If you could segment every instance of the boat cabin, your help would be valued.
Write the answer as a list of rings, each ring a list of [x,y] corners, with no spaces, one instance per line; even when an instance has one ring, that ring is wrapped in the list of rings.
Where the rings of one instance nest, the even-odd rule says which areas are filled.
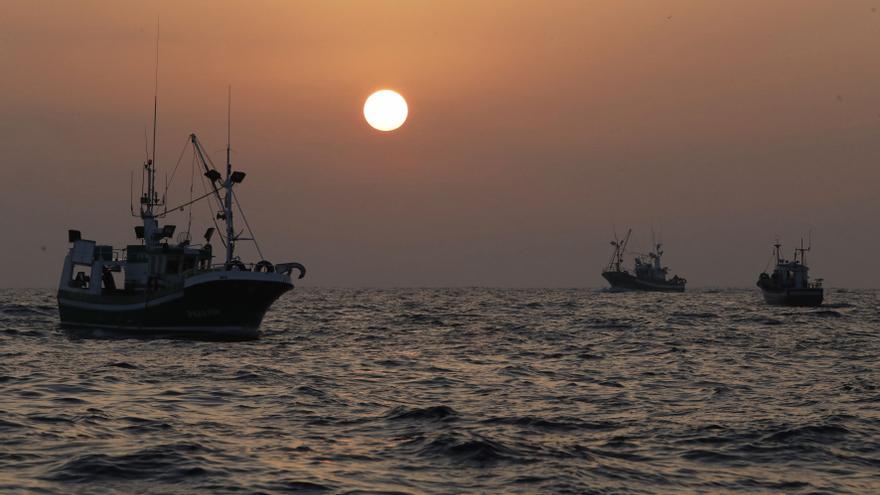
[[[61,285],[91,293],[124,293],[141,292],[180,285],[185,278],[200,271],[210,270],[213,256],[211,245],[191,246],[186,241],[174,246],[162,241],[153,247],[142,245],[129,245],[125,249],[115,250],[110,245],[96,245],[95,241],[81,239],[79,231],[70,231],[69,236],[72,246],[66,258],[62,275]]]

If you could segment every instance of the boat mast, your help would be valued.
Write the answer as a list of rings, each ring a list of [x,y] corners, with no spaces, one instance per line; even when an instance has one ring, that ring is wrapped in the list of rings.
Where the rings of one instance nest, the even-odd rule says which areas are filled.
[[[233,185],[242,183],[247,173],[232,170],[231,157],[231,86],[229,92],[228,109],[226,162],[226,174],[225,181],[222,175],[209,160],[200,142],[195,134],[191,134],[190,138],[197,156],[205,171],[204,176],[209,179],[212,190],[206,196],[213,193],[217,200],[222,211],[217,212],[216,219],[224,221],[226,225],[226,234],[224,242],[226,249],[226,264],[228,270],[235,257],[234,252],[234,245],[236,240],[254,240],[252,236],[248,238],[240,238],[234,233],[233,214]],[[226,193],[221,195],[221,188]],[[246,218],[242,215],[246,223]]]
[[[657,270],[661,269],[662,267],[661,257],[663,253],[662,248],[662,243],[654,243],[654,251],[652,255],[654,261],[654,265]]]
[[[805,253],[809,251],[811,247],[811,246],[804,248],[803,238],[801,238],[801,247],[796,249],[795,261],[797,261],[797,253],[800,253],[800,261],[802,265],[806,265],[805,257]]]
[[[226,228],[226,236],[227,240],[226,247],[226,262],[227,264],[232,262],[234,255],[235,234],[234,234],[232,205],[233,195],[232,189],[233,183],[232,179],[231,150],[231,86],[229,86],[228,93],[227,132],[227,144],[226,155],[227,159],[225,188],[226,192],[224,204],[224,208]]]
[[[625,251],[627,245],[631,235],[632,230],[629,228],[626,235],[621,242],[616,240],[611,244],[615,246],[615,251],[612,259],[611,266],[613,269],[613,271],[621,271],[621,266],[623,262],[623,258]]]
[[[146,246],[151,247],[158,244],[158,223],[154,214],[154,209],[159,203],[155,185],[155,164],[157,133],[158,95],[159,38],[159,22],[157,18],[156,51],[154,82],[154,104],[153,127],[152,156],[148,158],[144,166],[147,173],[147,191],[141,198],[141,216],[144,226],[144,242]]]

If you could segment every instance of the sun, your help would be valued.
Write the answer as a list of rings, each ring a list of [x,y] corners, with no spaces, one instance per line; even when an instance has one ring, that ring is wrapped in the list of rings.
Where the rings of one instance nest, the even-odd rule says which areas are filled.
[[[383,132],[392,131],[399,128],[406,121],[408,114],[408,107],[404,98],[398,93],[392,90],[384,89],[373,93],[366,99],[363,110],[364,116],[369,125],[378,130]]]

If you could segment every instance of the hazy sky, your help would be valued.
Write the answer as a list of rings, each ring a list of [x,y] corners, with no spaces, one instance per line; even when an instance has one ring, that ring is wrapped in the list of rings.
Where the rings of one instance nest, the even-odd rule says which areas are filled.
[[[646,250],[652,227],[665,243],[667,264],[693,286],[751,286],[766,265],[777,234],[789,246],[813,230],[812,273],[836,287],[877,287],[876,251],[880,243],[880,0],[850,1],[561,1],[65,2],[3,1],[0,21],[0,232],[1,286],[55,286],[62,265],[68,228],[80,228],[87,238],[120,246],[133,241],[128,182],[144,161],[144,130],[151,125],[156,16],[161,18],[158,163],[161,177],[171,173],[189,133],[197,132],[216,162],[223,159],[227,85],[233,90],[233,162],[249,176],[238,193],[268,259],[301,262],[309,268],[305,286],[464,286],[597,287],[605,284],[599,273],[609,257],[612,228],[637,230],[633,248]],[[361,114],[364,98],[380,87],[396,89],[409,101],[410,118],[400,130],[383,134],[368,127]],[[189,198],[191,152],[187,149],[170,192],[170,204]],[[203,232],[208,211],[199,206],[193,232]],[[181,231],[186,215],[173,220]]]

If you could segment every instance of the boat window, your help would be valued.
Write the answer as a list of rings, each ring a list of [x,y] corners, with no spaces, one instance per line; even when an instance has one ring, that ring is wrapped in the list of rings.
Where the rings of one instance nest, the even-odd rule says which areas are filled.
[[[106,290],[124,290],[121,288],[125,287],[125,281],[124,268],[120,266],[117,266],[112,268],[106,266],[102,271],[102,288]]]
[[[91,267],[87,265],[81,265],[73,264],[72,277],[69,283],[70,286],[76,288],[82,288],[87,289],[90,285],[90,279]]]

